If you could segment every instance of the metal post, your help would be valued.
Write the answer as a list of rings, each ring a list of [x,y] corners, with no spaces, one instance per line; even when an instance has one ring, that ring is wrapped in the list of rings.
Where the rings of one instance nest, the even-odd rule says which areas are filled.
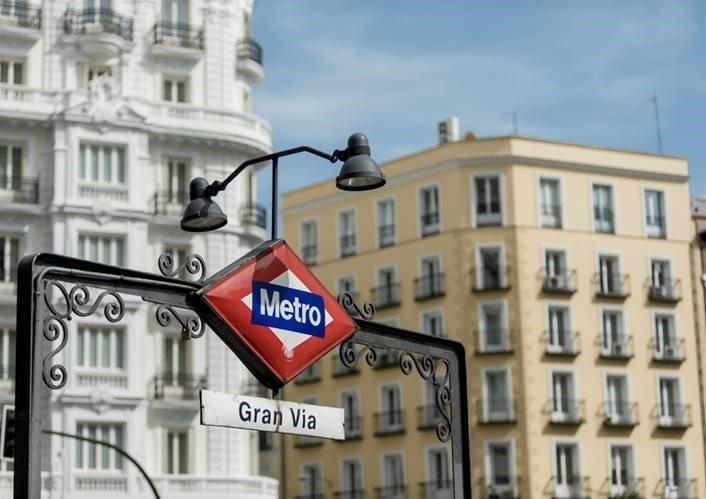
[[[272,160],[272,192],[271,215],[271,239],[276,241],[277,235],[277,228],[278,206],[278,157],[274,157]]]

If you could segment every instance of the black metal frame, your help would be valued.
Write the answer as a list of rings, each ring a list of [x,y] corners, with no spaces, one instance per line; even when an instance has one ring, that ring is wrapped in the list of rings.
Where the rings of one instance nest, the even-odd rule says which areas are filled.
[[[89,317],[101,309],[108,322],[119,322],[126,312],[122,294],[137,296],[146,302],[156,305],[156,320],[162,327],[167,326],[174,320],[180,324],[184,339],[198,338],[204,334],[204,322],[191,306],[191,298],[205,285],[206,265],[200,256],[192,255],[178,265],[168,253],[159,258],[158,267],[162,275],[136,271],[53,254],[38,254],[23,257],[18,268],[16,364],[17,368],[15,397],[16,417],[16,447],[14,481],[14,499],[39,499],[41,494],[41,447],[42,423],[47,415],[41,413],[41,400],[46,397],[46,389],[60,389],[67,383],[67,368],[53,359],[67,345],[69,332],[68,323],[73,317]],[[443,442],[451,441],[455,498],[471,498],[471,470],[465,350],[461,343],[371,322],[375,307],[367,303],[359,308],[351,294],[343,293],[338,301],[355,319],[359,330],[339,347],[340,361],[349,368],[356,368],[362,357],[370,367],[386,352],[398,352],[400,369],[406,375],[416,372],[436,388],[436,406],[441,416],[436,428],[437,437]],[[196,277],[192,280],[175,279],[185,272]]]

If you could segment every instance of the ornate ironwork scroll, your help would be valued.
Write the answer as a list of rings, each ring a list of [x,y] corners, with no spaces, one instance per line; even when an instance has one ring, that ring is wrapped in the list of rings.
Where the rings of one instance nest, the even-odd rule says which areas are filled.
[[[204,259],[199,254],[192,254],[187,257],[185,261],[180,263],[174,268],[175,264],[173,256],[169,253],[164,253],[158,257],[158,266],[160,273],[166,277],[176,277],[183,273],[184,271],[192,275],[198,275],[198,279],[193,282],[202,283],[206,277],[207,269]]]
[[[204,259],[199,254],[191,254],[182,262],[175,266],[175,262],[173,256],[169,253],[164,253],[158,257],[158,266],[160,273],[166,277],[173,277],[181,275],[184,271],[194,275],[198,275],[198,279],[191,282],[201,283],[205,280],[207,270]],[[205,324],[197,315],[185,317],[180,314],[174,307],[167,305],[160,305],[155,312],[155,316],[157,321],[160,326],[165,327],[170,326],[174,318],[181,326],[184,339],[196,339],[201,337],[204,333],[205,329]]]
[[[353,295],[349,292],[343,292],[338,295],[337,301],[349,314],[353,316],[357,315],[366,320],[373,320],[375,313],[375,306],[369,302],[364,302],[362,308],[357,304]]]
[[[196,315],[186,317],[182,317],[176,310],[174,307],[166,305],[160,305],[155,312],[156,319],[160,326],[165,327],[170,326],[173,317],[182,326],[182,334],[186,336],[187,339],[195,339],[199,338],[204,334],[205,326],[202,320]]]

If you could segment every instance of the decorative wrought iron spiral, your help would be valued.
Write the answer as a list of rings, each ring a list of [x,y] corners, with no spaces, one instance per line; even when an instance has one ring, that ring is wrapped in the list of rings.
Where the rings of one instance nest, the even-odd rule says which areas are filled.
[[[179,263],[174,269],[175,265],[173,256],[169,253],[164,253],[158,257],[158,266],[160,273],[166,277],[175,277],[182,273],[184,270],[190,274],[199,277],[194,281],[201,284],[206,276],[207,268],[204,260],[199,254],[192,254],[187,257],[184,262]]]

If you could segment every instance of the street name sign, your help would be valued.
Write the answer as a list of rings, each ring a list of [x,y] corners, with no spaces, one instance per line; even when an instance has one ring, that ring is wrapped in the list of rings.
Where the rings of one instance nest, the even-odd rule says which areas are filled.
[[[227,427],[298,435],[341,440],[345,440],[344,423],[344,410],[340,408],[328,407],[283,401],[272,399],[239,395],[234,395],[206,390],[200,390],[201,425]]]
[[[209,326],[240,359],[259,381],[269,388],[279,389],[331,350],[354,334],[357,325],[283,239],[263,243],[243,257],[208,279],[200,290],[188,297],[189,302]]]

